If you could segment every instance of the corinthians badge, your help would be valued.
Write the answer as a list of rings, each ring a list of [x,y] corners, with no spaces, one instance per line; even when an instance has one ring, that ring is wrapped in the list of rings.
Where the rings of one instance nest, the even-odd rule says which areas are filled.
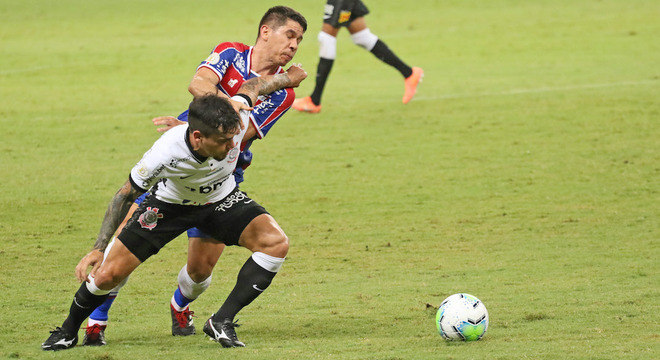
[[[163,218],[163,214],[158,213],[159,209],[155,208],[147,207],[146,211],[139,216],[138,221],[140,223],[141,227],[146,229],[151,230],[156,227],[158,219]]]

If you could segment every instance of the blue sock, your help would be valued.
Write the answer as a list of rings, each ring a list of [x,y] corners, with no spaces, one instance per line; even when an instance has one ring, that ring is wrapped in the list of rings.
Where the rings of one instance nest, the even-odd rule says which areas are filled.
[[[174,293],[174,299],[177,304],[180,308],[185,308],[188,304],[192,302],[193,300],[187,298],[183,295],[182,295],[180,290],[177,286],[177,288]]]
[[[115,296],[110,296],[99,306],[90,314],[89,318],[93,320],[100,321],[107,321],[108,319],[108,313],[112,304],[116,298],[116,294]]]

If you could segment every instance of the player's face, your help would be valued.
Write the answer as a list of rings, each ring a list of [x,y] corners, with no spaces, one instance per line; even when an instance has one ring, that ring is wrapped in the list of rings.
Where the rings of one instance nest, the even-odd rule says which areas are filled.
[[[234,140],[234,136],[239,135],[240,129],[234,130],[236,131],[224,133],[220,127],[220,133],[211,135],[210,137],[201,136],[200,141],[200,154],[212,157],[219,161],[223,160],[232,148],[233,149],[237,145]]]
[[[273,62],[280,66],[284,66],[293,59],[303,38],[303,28],[298,22],[288,19],[286,24],[273,29],[271,27],[266,45],[272,57]]]

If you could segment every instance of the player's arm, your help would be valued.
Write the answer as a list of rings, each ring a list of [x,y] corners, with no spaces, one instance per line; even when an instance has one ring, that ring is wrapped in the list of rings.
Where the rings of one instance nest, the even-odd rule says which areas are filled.
[[[241,110],[249,111],[253,109],[243,103],[232,100],[220,90],[217,86],[219,84],[220,80],[219,76],[212,70],[206,67],[200,67],[196,72],[192,79],[188,89],[191,94],[195,97],[199,97],[207,95],[215,95],[229,100],[237,113]]]
[[[260,95],[266,95],[281,89],[297,87],[307,76],[307,74],[299,64],[293,64],[286,72],[273,75],[266,75],[253,78],[243,83],[238,92],[247,96],[251,99],[252,104],[254,104]]]
[[[89,266],[93,267],[89,274],[93,276],[96,271],[101,264],[103,259],[103,253],[111,240],[115,232],[126,216],[135,200],[145,191],[138,189],[132,185],[129,179],[117,192],[109,204],[104,217],[99,234],[92,250],[84,257],[80,261],[75,270],[76,276],[80,282],[87,280],[87,275],[86,271]]]
[[[308,76],[299,64],[294,64],[284,73],[253,78],[243,83],[238,93],[243,94],[248,96],[253,104],[259,95],[267,95],[281,89],[297,87]],[[244,142],[246,142],[253,138],[258,136],[257,130],[254,123],[250,122],[249,126],[243,138]]]
[[[229,97],[220,91],[217,87],[220,81],[220,79],[216,73],[207,67],[200,67],[195,73],[189,85],[188,90],[195,97],[199,97],[211,94],[222,98],[229,99]]]
[[[104,217],[98,237],[94,245],[94,249],[101,251],[104,251],[116,230],[127,214],[131,206],[137,198],[145,192],[144,190],[134,187],[129,179],[117,192],[109,204]]]

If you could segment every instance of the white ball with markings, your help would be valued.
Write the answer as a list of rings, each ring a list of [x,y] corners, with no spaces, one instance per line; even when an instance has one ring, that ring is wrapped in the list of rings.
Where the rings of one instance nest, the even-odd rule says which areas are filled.
[[[459,293],[450,296],[441,303],[436,315],[436,327],[441,336],[447,340],[452,340],[475,341],[481,339],[484,335],[488,327],[488,312],[484,304],[477,298],[469,294]]]

